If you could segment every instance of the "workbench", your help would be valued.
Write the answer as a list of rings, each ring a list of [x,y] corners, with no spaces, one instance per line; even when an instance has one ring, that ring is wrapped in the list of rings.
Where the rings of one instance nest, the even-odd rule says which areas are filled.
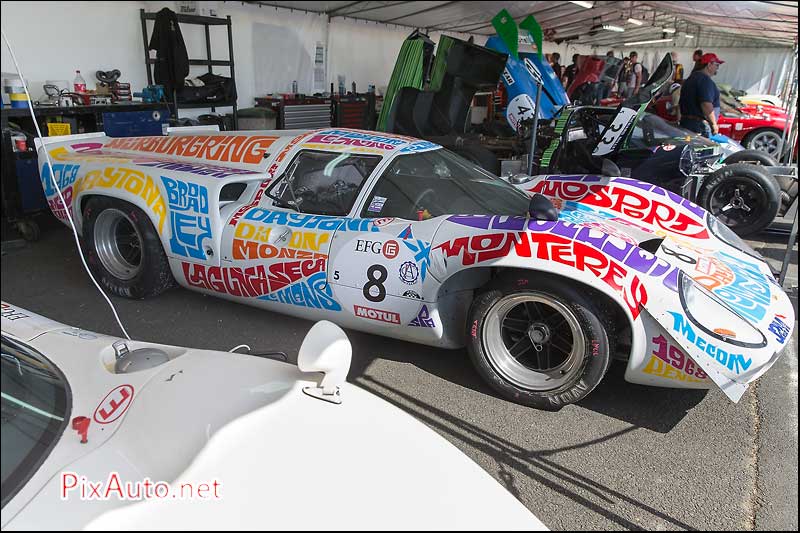
[[[13,224],[26,240],[36,240],[39,235],[39,229],[34,217],[48,210],[39,176],[37,156],[33,140],[37,134],[28,108],[11,108],[4,106],[0,112],[0,125],[2,129],[2,173],[0,177],[0,200],[3,222]],[[104,132],[113,137],[136,135],[161,135],[160,123],[168,123],[169,111],[166,103],[119,103],[121,104],[78,106],[34,106],[34,113],[44,136],[48,133],[46,123],[49,118],[61,117],[73,125],[72,133]],[[15,151],[12,145],[12,134],[8,123],[15,123],[27,136],[27,151]]]

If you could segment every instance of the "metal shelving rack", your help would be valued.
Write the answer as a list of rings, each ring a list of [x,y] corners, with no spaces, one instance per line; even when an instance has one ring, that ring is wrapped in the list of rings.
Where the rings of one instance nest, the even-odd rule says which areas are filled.
[[[189,66],[208,66],[208,72],[212,74],[214,66],[230,67],[230,76],[235,86],[236,82],[234,64],[231,17],[221,18],[181,14],[176,14],[179,24],[204,25],[206,49],[206,59],[189,59]],[[227,26],[229,60],[213,60],[211,51],[210,26]],[[236,100],[216,103],[212,105],[207,103],[195,104],[178,104],[174,93],[172,100],[173,115],[178,118],[178,109],[210,108],[212,112],[216,112],[216,107],[233,107],[233,128],[238,130],[238,108]],[[150,85],[154,84],[152,68],[157,60],[151,59],[148,48],[149,44],[149,39],[146,20],[156,20],[156,13],[147,12],[140,8],[140,14],[142,29],[143,41],[148,83]]]

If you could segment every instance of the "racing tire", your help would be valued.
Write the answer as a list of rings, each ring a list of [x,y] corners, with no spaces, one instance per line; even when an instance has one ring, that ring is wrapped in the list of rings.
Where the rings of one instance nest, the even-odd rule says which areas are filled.
[[[610,314],[587,296],[586,292],[570,286],[566,281],[541,275],[531,276],[523,274],[500,279],[476,296],[470,309],[466,335],[468,353],[479,374],[495,391],[508,400],[543,410],[556,411],[587,396],[601,381],[608,369],[613,353],[614,329]]]
[[[757,166],[743,163],[724,166],[709,176],[703,184],[698,195],[697,203],[741,236],[751,235],[764,229],[772,222],[777,214],[781,204],[780,188],[776,180]]]
[[[781,130],[774,128],[760,128],[751,132],[744,138],[742,143],[747,149],[759,151],[766,153],[771,156],[776,157],[780,157],[783,152],[783,134]]]
[[[777,166],[779,165],[778,161],[767,153],[763,151],[746,149],[736,152],[727,157],[722,163],[727,165],[739,163],[749,163],[764,166]]]
[[[142,299],[158,295],[176,284],[159,236],[147,214],[135,205],[121,200],[95,195],[86,202],[83,213],[83,235],[82,242],[87,263],[98,282],[111,293],[133,299]]]
[[[496,176],[499,176],[500,168],[499,161],[496,155],[490,150],[481,146],[475,145],[470,145],[452,150],[457,154],[462,157],[486,170]]]

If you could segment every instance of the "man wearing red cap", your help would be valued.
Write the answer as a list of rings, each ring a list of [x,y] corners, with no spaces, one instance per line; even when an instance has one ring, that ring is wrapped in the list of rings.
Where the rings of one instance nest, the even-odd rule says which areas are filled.
[[[680,126],[708,137],[719,132],[717,121],[720,104],[720,94],[718,88],[711,78],[715,75],[723,61],[711,52],[702,55],[700,62],[702,68],[694,71],[684,83],[681,89],[679,105],[681,118]]]

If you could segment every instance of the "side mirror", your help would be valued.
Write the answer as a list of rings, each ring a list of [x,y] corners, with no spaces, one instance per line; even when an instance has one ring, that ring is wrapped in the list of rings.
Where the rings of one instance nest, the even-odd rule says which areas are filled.
[[[532,180],[534,176],[529,175],[521,173],[519,174],[514,174],[508,178],[510,183],[514,185],[519,185],[523,184]]]
[[[323,378],[317,387],[304,387],[304,392],[310,396],[337,404],[341,403],[340,386],[345,382],[350,366],[352,355],[352,347],[344,331],[332,322],[322,320],[316,323],[309,331],[304,339],[299,351],[297,365],[302,372],[321,372],[325,374]]]
[[[530,200],[528,211],[530,217],[537,220],[554,221],[558,221],[558,211],[551,201],[545,196],[539,193],[535,193]]]

